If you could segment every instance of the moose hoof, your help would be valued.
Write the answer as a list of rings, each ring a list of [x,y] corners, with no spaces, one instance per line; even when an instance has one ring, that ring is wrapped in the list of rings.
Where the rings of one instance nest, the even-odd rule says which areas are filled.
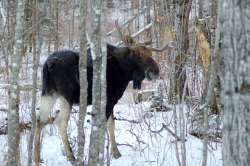
[[[113,157],[116,159],[120,158],[122,156],[120,152],[118,151],[117,151],[113,153]]]

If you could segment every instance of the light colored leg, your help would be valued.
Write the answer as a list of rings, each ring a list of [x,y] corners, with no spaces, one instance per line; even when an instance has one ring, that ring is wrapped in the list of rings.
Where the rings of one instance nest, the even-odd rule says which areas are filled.
[[[112,154],[116,160],[117,159],[120,157],[121,157],[121,155],[117,147],[116,141],[115,138],[115,124],[114,120],[113,115],[110,115],[110,116],[107,122],[107,126],[109,133],[109,135],[111,143]]]
[[[75,160],[75,158],[70,145],[68,138],[67,130],[69,118],[70,118],[71,105],[63,98],[62,97],[60,98],[61,106],[60,104],[61,109],[58,116],[56,120],[56,123],[58,127],[59,131],[64,147],[67,158],[69,161],[74,162]]]
[[[42,128],[45,126],[48,121],[50,114],[56,101],[56,96],[54,95],[45,95],[41,97],[40,109],[36,116],[37,118],[35,131],[34,142],[34,155],[35,165],[38,166],[40,165],[40,158],[41,144],[41,140],[40,140]]]
[[[53,107],[55,104],[57,98],[56,95],[52,94],[54,95],[47,95],[41,96],[40,109],[37,113],[36,118],[37,116],[37,120],[44,124],[46,124],[48,122],[50,114],[53,108]]]

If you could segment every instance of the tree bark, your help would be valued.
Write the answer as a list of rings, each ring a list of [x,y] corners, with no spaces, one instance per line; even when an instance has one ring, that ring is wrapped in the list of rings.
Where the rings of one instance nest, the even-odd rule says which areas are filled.
[[[54,41],[55,39],[54,44],[54,51],[58,51],[59,47],[59,0],[54,0],[54,11],[55,9],[54,13],[55,11],[54,15],[55,23],[55,28],[54,26],[55,30],[55,32]]]
[[[79,68],[79,72],[80,78],[79,76],[80,82],[80,103],[79,110],[78,129],[78,150],[77,165],[82,166],[84,163],[84,146],[85,142],[84,127],[84,121],[86,113],[87,103],[87,96],[86,98],[88,84],[87,77],[87,49],[86,26],[87,5],[87,0],[81,0],[80,3],[80,23],[79,27],[80,31],[80,49]]]
[[[39,65],[40,57],[42,46],[43,40],[41,32],[40,24],[38,24],[39,20],[39,9],[43,8],[42,4],[41,4],[35,0],[33,2],[33,7],[37,10],[32,10],[34,11],[33,16],[33,26],[35,26],[35,29],[32,36],[33,36],[33,47],[32,45],[33,51],[33,62],[32,85],[33,89],[32,90],[31,112],[32,122],[32,126],[29,139],[28,152],[28,166],[32,166],[32,162],[33,154],[32,156],[33,148],[33,144],[34,136],[36,121],[36,113],[37,93],[37,86],[38,88],[37,81],[38,69]]]
[[[106,54],[104,48],[106,44],[102,47],[102,36],[101,22],[102,8],[102,4],[103,4],[101,0],[93,0],[92,2],[93,20],[92,24],[93,30],[91,38],[92,43],[91,44],[92,53],[93,61],[93,88],[92,92],[93,98],[92,104],[93,102],[92,115],[93,115],[92,120],[92,131],[90,141],[89,166],[104,165],[104,148],[105,128],[106,130],[105,121],[106,121],[105,112],[106,111],[102,104],[106,103],[103,97],[104,93],[106,93],[106,88],[103,88],[103,86],[106,87],[106,81],[107,80],[103,81],[107,78],[101,74],[106,73],[105,66],[107,65],[102,63],[103,58],[106,58]]]
[[[23,25],[24,5],[22,0],[18,0],[17,3],[13,0],[12,2],[17,4],[16,16],[15,41],[14,49],[14,53],[11,57],[11,65],[10,80],[11,86],[9,99],[8,124],[8,165],[12,166],[16,166],[20,165],[20,160],[19,143],[20,142],[19,125],[19,83],[18,85],[19,71],[21,66],[22,56],[21,58],[22,53],[23,43],[22,38],[17,38],[22,34],[23,30]]]
[[[176,8],[176,20],[175,24],[176,34],[176,39],[178,44],[177,47],[177,52],[175,60],[175,71],[176,75],[175,76],[175,95],[176,93],[180,99],[184,91],[184,86],[186,78],[186,74],[184,66],[185,66],[185,60],[189,45],[188,32],[188,28],[189,16],[191,8],[192,0],[184,0],[177,3],[178,4]]]
[[[250,97],[250,61],[249,57],[250,47],[249,37],[250,33],[250,3],[246,0],[237,1],[231,0],[227,0],[223,1],[219,1],[219,16],[221,44],[221,56],[222,62],[220,67],[222,72],[220,76],[222,88],[221,96],[223,105],[223,112],[223,166],[245,166],[250,164],[250,124],[249,126],[250,119],[250,103],[249,105]]]

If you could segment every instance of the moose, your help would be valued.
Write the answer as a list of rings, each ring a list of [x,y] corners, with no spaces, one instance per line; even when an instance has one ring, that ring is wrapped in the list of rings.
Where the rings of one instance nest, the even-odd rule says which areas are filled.
[[[67,128],[71,110],[73,104],[79,104],[80,89],[79,78],[79,53],[74,51],[65,50],[61,51],[55,52],[48,57],[43,66],[42,73],[42,92],[40,105],[40,109],[37,114],[37,118],[36,125],[34,142],[35,148],[35,162],[40,163],[40,142],[41,132],[44,126],[48,123],[49,119],[50,113],[58,98],[61,103],[61,109],[55,121],[58,127],[60,133],[67,158],[70,162],[75,160],[68,138]],[[150,48],[144,45],[128,46],[124,46],[120,47],[109,44],[107,44],[107,69],[106,73],[107,87],[106,115],[108,132],[110,137],[112,154],[114,158],[118,159],[121,155],[117,147],[115,139],[115,125],[113,113],[113,109],[115,105],[122,96],[129,82],[133,80],[133,89],[141,89],[142,81],[146,78],[149,80],[153,80],[159,78],[159,67],[152,57],[152,51],[161,51],[164,49]],[[93,63],[90,49],[87,50],[87,79],[88,83],[87,92],[87,103],[89,106],[92,102],[92,90],[93,68]],[[164,47],[165,50],[168,47]]]

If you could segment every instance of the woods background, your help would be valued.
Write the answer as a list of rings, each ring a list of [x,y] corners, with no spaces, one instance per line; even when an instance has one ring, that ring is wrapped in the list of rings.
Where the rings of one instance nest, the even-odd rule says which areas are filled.
[[[95,95],[94,111],[102,111],[105,107],[105,99],[100,90],[105,91],[105,85],[101,77],[106,72],[100,72],[105,60],[105,44],[123,45],[115,23],[117,20],[122,34],[130,36],[138,43],[149,42],[151,46],[160,48],[167,43],[172,43],[169,48],[161,52],[154,52],[153,57],[160,66],[160,79],[154,82],[144,81],[141,92],[132,90],[132,85],[129,85],[119,105],[115,110],[118,124],[118,133],[117,137],[119,144],[124,150],[126,154],[123,160],[116,161],[110,156],[108,139],[103,143],[105,127],[101,128],[96,135],[92,134],[90,139],[90,126],[83,125],[86,116],[86,104],[81,103],[79,112],[78,107],[74,107],[71,117],[68,132],[75,153],[78,157],[78,165],[89,163],[89,165],[151,165],[176,165],[180,166],[191,165],[211,165],[244,166],[249,165],[250,155],[249,98],[250,94],[249,57],[250,3],[246,0],[239,1],[227,0],[222,1],[214,0],[108,0],[104,1],[78,0],[0,0],[0,133],[0,160],[3,165],[32,165],[34,128],[41,90],[41,68],[47,56],[55,51],[66,49],[81,50],[80,66],[86,67],[86,52],[87,46],[96,45],[95,53],[102,58],[95,71],[100,86]],[[69,165],[60,144],[60,139],[56,140],[57,145],[49,144],[49,137],[58,137],[57,130],[52,123],[44,131],[43,156],[43,165]],[[104,120],[94,119],[92,125],[102,125]],[[58,160],[53,157],[53,147],[57,150]],[[83,77],[80,81],[84,92],[84,84],[87,80]],[[101,152],[103,160],[96,160]],[[97,147],[101,148],[98,152],[93,152]],[[93,140],[99,140],[99,144],[95,144]],[[86,76],[85,70],[79,72]]]

